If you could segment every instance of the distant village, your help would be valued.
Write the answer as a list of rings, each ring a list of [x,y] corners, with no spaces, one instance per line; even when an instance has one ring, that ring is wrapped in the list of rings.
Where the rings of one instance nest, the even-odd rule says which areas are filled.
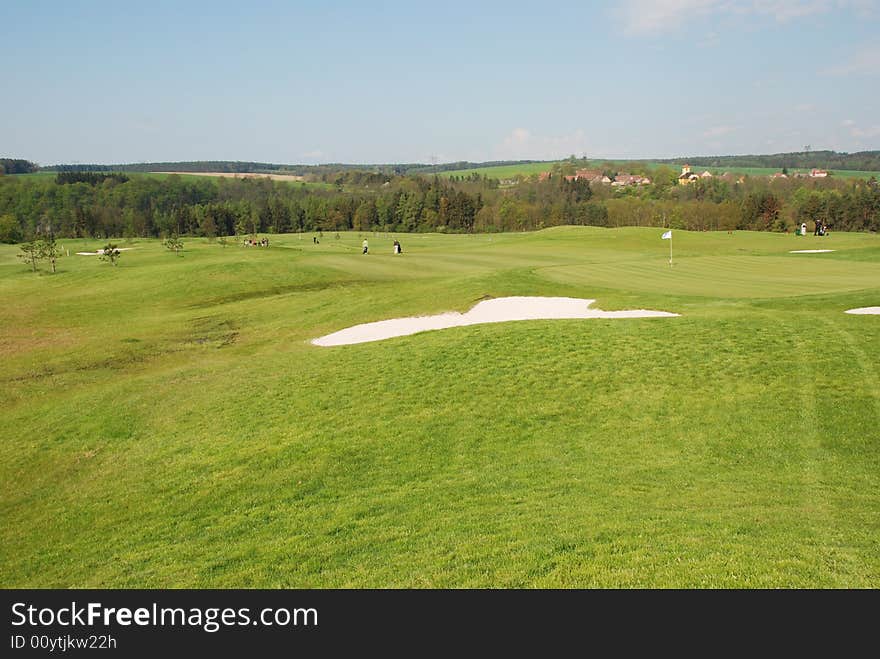
[[[605,184],[614,187],[638,186],[649,185],[653,181],[648,177],[625,173],[619,173],[612,179],[599,170],[585,169],[579,169],[572,175],[564,175],[566,181],[586,181],[592,184]],[[690,165],[684,164],[677,180],[678,185],[687,185],[696,181],[716,178],[717,177],[707,170],[699,174],[693,171]],[[809,174],[795,173],[790,175],[784,172],[777,172],[769,176],[770,180],[793,178],[825,178],[829,176],[828,170],[814,169]],[[721,180],[737,183],[742,183],[745,179],[745,175],[736,175],[728,172],[716,176]],[[539,174],[538,181],[550,180],[554,175],[549,170]]]

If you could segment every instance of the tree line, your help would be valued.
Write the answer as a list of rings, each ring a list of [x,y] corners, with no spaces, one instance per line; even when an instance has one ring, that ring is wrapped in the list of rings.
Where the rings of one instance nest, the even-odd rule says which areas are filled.
[[[246,161],[199,161],[110,164],[60,164],[41,168],[24,160],[0,159],[0,165],[6,162],[18,163],[13,171],[7,165],[6,173],[27,173],[41,169],[45,171],[150,172],[167,172],[280,173],[320,177],[344,171],[357,170],[390,175],[431,175],[439,172],[536,163],[543,161],[519,160],[476,162],[463,161],[437,164],[413,163],[358,164],[330,163],[315,165],[266,163]],[[866,151],[851,153],[828,150],[805,151],[760,155],[716,156],[694,156],[654,160],[633,160],[630,165],[636,167],[648,166],[651,162],[677,166],[688,164],[695,166],[733,169],[740,168],[805,169],[816,168],[873,172],[880,171],[880,151]],[[595,167],[588,162],[581,162],[582,167]],[[554,161],[547,161],[548,170],[553,165]],[[575,161],[573,154],[568,160]],[[586,161],[586,156],[579,160]]]
[[[103,173],[88,171],[63,171],[56,174],[55,182],[60,185],[78,183],[85,183],[94,186],[107,180],[111,179],[119,183],[127,182],[130,178],[121,173]]]
[[[9,174],[24,174],[36,172],[40,168],[35,163],[22,159],[0,158],[0,175]]]
[[[805,150],[801,152],[796,152],[762,155],[722,156],[699,156],[661,160],[656,162],[679,165],[686,164],[703,167],[735,168],[740,167],[781,169],[786,168],[795,168],[806,169],[815,168],[862,171],[880,171],[880,151],[866,151],[853,153],[839,152],[828,150]]]
[[[620,188],[557,176],[541,181],[535,177],[501,188],[496,180],[474,175],[463,180],[344,171],[327,178],[337,185],[323,188],[267,179],[204,178],[180,176],[157,177],[77,174],[56,179],[40,177],[0,177],[0,242],[18,242],[48,235],[71,237],[157,237],[190,235],[207,237],[330,230],[381,230],[401,232],[490,232],[531,230],[560,225],[668,227],[691,230],[792,230],[796,224],[821,222],[836,231],[880,231],[880,187],[874,179],[793,179],[769,181],[764,177],[746,177],[742,182],[712,178],[679,187],[674,169],[660,167],[647,172],[654,182],[650,185]]]

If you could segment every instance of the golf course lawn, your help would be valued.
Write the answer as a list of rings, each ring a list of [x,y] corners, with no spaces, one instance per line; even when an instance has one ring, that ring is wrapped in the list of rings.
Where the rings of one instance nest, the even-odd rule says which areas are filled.
[[[59,240],[68,251],[53,275],[44,261],[34,275],[12,245],[0,245],[0,405],[0,574],[2,587],[821,587],[880,588],[880,316],[844,314],[845,309],[880,305],[880,235],[834,233],[824,238],[762,233],[673,233],[673,265],[661,229],[564,227],[532,233],[485,235],[340,234],[271,236],[268,250],[186,237],[179,257],[153,239],[128,242],[117,267],[76,251],[95,251],[107,241]],[[649,309],[679,313],[677,318],[524,321],[460,327],[350,346],[316,347],[309,340],[359,323],[469,309],[483,298],[526,295],[590,298],[602,310]],[[795,249],[835,249],[830,253],[790,254]],[[400,239],[404,254],[392,256],[392,239]],[[372,253],[359,253],[366,236]]]

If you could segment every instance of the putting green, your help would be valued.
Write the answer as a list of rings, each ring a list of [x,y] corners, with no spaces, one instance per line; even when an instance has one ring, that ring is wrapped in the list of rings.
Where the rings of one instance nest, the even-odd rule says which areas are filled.
[[[789,297],[862,290],[870,281],[880,282],[880,263],[856,262],[813,258],[813,259],[765,256],[737,256],[675,257],[672,266],[665,260],[658,258],[645,260],[547,267],[538,271],[540,275],[552,281],[583,286],[593,285],[605,288],[621,288],[631,291],[726,298],[754,298]]]

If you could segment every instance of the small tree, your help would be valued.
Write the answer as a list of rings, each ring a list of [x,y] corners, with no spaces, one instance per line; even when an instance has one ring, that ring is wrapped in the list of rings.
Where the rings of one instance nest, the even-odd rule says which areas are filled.
[[[36,263],[42,256],[42,249],[39,241],[30,241],[19,246],[22,253],[17,255],[17,256],[32,267],[33,272],[37,272]]]
[[[228,240],[226,236],[222,235],[218,237],[218,241],[221,246],[225,248],[228,244]]]
[[[200,227],[205,236],[211,243],[218,234],[218,228],[213,216],[211,213],[205,213],[203,218],[200,223]]]
[[[113,266],[117,266],[121,253],[116,244],[109,243],[100,251],[102,252],[99,258],[104,261],[109,261]]]
[[[183,248],[183,243],[176,234],[171,234],[163,243],[166,248],[170,250],[179,255],[180,252]]]
[[[51,263],[52,273],[56,273],[56,263],[57,259],[63,256],[61,249],[57,245],[54,236],[50,234],[50,235],[39,242],[40,250],[40,257],[48,259]]]

